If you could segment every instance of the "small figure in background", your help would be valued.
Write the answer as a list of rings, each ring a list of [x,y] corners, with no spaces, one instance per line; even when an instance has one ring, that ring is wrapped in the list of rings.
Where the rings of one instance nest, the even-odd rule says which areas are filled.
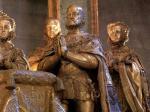
[[[14,46],[11,41],[14,37],[15,39],[15,29],[16,27],[14,19],[13,19],[6,14],[4,12],[0,11],[0,70],[15,69],[28,69],[28,64],[25,58],[25,56],[22,50],[19,49],[14,47]]]
[[[108,38],[110,46],[110,50],[107,51],[106,55],[107,59],[107,63],[109,67],[110,73],[113,80],[114,85],[117,91],[117,92],[122,109],[123,112],[149,112],[149,94],[148,85],[145,74],[144,68],[139,58],[135,52],[126,45],[127,40],[128,42],[129,36],[128,38],[129,32],[129,28],[125,23],[119,22],[116,22],[108,24],[107,29],[108,34],[109,36]]]
[[[57,52],[58,50],[60,35],[61,30],[59,20],[55,19],[48,19],[46,22],[45,33],[44,31],[46,39],[46,44],[43,48],[39,48],[34,51],[31,56],[30,55],[28,60],[30,65],[31,70],[36,71],[39,63],[42,59],[48,57],[46,56],[51,56],[50,60],[46,62],[49,63],[49,61],[52,63],[56,63],[54,62],[59,60],[59,56],[57,55],[53,55],[59,53]],[[51,71],[50,68],[47,68],[46,65],[46,63],[44,68],[47,69],[45,70],[49,69],[49,71]]]

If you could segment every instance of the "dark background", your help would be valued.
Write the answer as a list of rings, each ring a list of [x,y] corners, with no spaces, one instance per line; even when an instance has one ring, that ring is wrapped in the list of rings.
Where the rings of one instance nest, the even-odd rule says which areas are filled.
[[[130,47],[134,49],[138,53],[142,60],[146,69],[148,76],[149,80],[150,78],[150,36],[150,30],[149,32],[150,26],[150,0],[99,0],[99,4],[100,26],[100,37],[103,44],[105,50],[108,46],[107,45],[107,36],[106,27],[108,23],[118,21],[122,21],[129,25],[131,29],[130,35],[130,39],[128,43]],[[16,28],[17,37],[14,41],[15,45],[20,48],[23,49],[26,54],[27,55],[37,47],[43,43],[43,31],[45,20],[47,16],[47,0],[0,0],[0,9],[4,10],[7,13],[16,20],[17,30]],[[81,6],[88,5],[86,4],[82,4],[85,2],[81,1]],[[60,7],[60,8],[67,7],[64,5],[69,5],[67,4],[63,4],[64,6],[62,7],[62,3]],[[76,1],[74,0],[69,0],[69,2],[73,3]],[[65,9],[62,9],[61,11],[62,15],[64,13]],[[80,0],[76,0],[78,5]]]

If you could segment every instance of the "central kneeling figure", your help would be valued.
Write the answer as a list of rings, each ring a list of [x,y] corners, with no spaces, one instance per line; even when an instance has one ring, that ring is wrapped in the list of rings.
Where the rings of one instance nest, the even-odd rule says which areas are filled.
[[[38,66],[38,70],[48,71],[53,72],[51,71],[55,71],[55,74],[63,81],[65,89],[62,95],[61,100],[67,112],[96,112],[101,110],[101,108],[103,112],[119,112],[118,109],[119,111],[118,105],[113,101],[117,101],[113,98],[114,96],[112,86],[111,77],[110,79],[109,73],[104,60],[103,50],[97,38],[94,36],[84,32],[80,29],[84,24],[84,13],[82,8],[74,5],[72,5],[68,7],[67,12],[67,16],[66,27],[68,31],[67,35],[63,36],[58,33],[59,34],[54,37],[58,37],[55,45],[58,45],[54,54],[45,56],[40,60]],[[49,38],[50,37],[48,32],[52,32],[52,30],[48,30],[50,25],[50,24],[46,26],[47,30],[47,34]],[[101,104],[94,108],[95,102]],[[45,54],[51,54],[51,52],[47,53]],[[57,68],[57,70],[56,71],[53,69]],[[100,98],[99,96],[98,94],[100,94]],[[95,99],[96,97],[97,101]]]

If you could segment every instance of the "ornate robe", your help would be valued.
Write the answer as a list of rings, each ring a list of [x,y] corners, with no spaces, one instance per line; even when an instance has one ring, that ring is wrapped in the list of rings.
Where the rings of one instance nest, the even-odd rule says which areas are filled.
[[[126,46],[120,46],[120,47],[116,45],[117,46],[113,46],[111,50],[106,53],[107,60],[111,75],[115,86],[118,94],[120,103],[122,107],[123,112],[131,111],[136,112],[149,112],[149,93],[148,86],[145,74],[144,69],[139,58],[135,53],[135,52]]]

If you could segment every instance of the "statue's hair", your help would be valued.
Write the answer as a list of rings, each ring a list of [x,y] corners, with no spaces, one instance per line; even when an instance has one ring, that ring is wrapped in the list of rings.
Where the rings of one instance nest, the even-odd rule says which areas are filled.
[[[47,25],[49,21],[59,21],[59,19],[52,17],[50,17],[46,19],[45,25]]]
[[[15,37],[15,33],[16,25],[15,20],[7,15],[7,14],[2,11],[0,11],[0,20],[6,20],[10,22],[12,30],[10,33],[9,37],[5,40],[7,41],[11,40]]]
[[[116,26],[121,26],[123,30],[124,29],[127,30],[129,33],[130,29],[127,24],[123,23],[125,22],[116,21],[118,22],[109,23],[107,26],[107,30],[110,29],[111,29]]]
[[[72,7],[76,7],[79,11],[83,12],[83,11],[82,7],[72,4],[68,6],[67,11]]]

